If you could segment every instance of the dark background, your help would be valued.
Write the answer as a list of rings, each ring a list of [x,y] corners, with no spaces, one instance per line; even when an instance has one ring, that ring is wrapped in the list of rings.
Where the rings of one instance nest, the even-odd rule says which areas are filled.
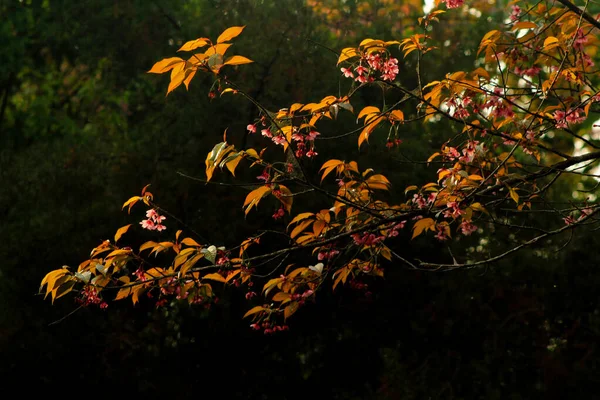
[[[36,292],[45,273],[64,264],[76,267],[102,239],[111,238],[118,227],[142,219],[141,209],[129,216],[120,210],[123,202],[150,182],[157,201],[215,244],[234,244],[258,227],[261,213],[244,221],[241,203],[246,192],[240,189],[207,185],[182,177],[177,172],[204,178],[204,158],[228,126],[231,139],[240,141],[246,125],[256,118],[256,109],[236,97],[209,100],[211,78],[198,76],[187,92],[180,88],[165,98],[168,77],[145,74],[155,61],[172,56],[183,42],[202,36],[215,37],[228,26],[247,25],[232,49],[256,62],[231,71],[234,80],[270,109],[321,99],[340,90],[341,81],[334,51],[357,43],[363,38],[399,39],[414,32],[414,20],[423,13],[416,2],[326,0],[322,2],[229,0],[84,0],[0,1],[0,356],[0,379],[5,393],[14,388],[21,395],[41,393],[66,397],[127,394],[189,398],[216,394],[226,398],[281,399],[316,397],[339,399],[474,399],[597,398],[599,363],[597,340],[600,328],[596,232],[577,233],[562,251],[532,249],[485,269],[447,273],[413,272],[398,264],[387,267],[385,280],[369,282],[371,295],[345,288],[323,293],[291,320],[291,331],[267,337],[250,330],[242,315],[248,309],[241,290],[222,292],[220,304],[209,311],[178,304],[156,310],[151,303],[110,302],[108,310],[78,307],[69,295],[52,305]],[[406,155],[422,160],[441,145],[451,127],[443,124],[406,126],[399,151],[385,150],[385,131],[373,136],[369,147],[356,156],[356,138],[320,145],[321,158],[306,168],[317,169],[326,158],[358,158],[360,165],[385,173],[399,188],[423,180],[430,172],[407,161]],[[440,42],[452,38],[432,57],[423,61],[426,81],[472,65],[479,37],[502,21],[503,5],[481,5],[488,19],[448,16],[431,35]],[[511,244],[507,236],[491,234],[484,244],[463,239],[459,246],[492,253]],[[415,256],[425,252],[435,258],[441,249],[417,240],[406,252]],[[414,88],[414,64],[402,63],[400,81]],[[556,200],[570,190],[569,181],[554,191]],[[378,95],[367,91],[357,104]],[[559,238],[547,248],[555,248],[569,238]],[[273,213],[265,204],[264,217]]]

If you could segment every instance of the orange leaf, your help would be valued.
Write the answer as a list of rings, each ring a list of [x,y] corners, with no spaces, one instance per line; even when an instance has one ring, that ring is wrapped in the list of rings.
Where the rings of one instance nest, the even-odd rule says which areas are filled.
[[[297,311],[299,306],[298,302],[294,301],[295,302],[291,302],[284,310],[284,319],[286,320]]]
[[[142,197],[137,196],[133,196],[135,197],[132,197],[123,204],[122,209],[123,209],[127,206],[129,206],[128,213],[129,213],[133,205],[138,201],[142,199]]]
[[[260,312],[265,310],[267,309],[261,306],[256,306],[254,307],[244,314],[243,318],[247,318],[246,317]]]
[[[122,235],[127,232],[127,231],[132,224],[128,224],[128,225],[122,227],[118,229],[115,235],[114,239],[115,243],[119,240]]]
[[[284,207],[287,212],[290,213],[293,202],[293,195],[292,193],[287,187],[283,185],[279,185],[279,189],[283,195],[278,198]]]
[[[261,186],[248,194],[246,198],[243,206],[245,207],[247,206],[245,213],[247,215],[251,208],[257,206],[261,199],[261,198],[271,192],[271,188],[267,186]]]
[[[210,273],[212,274],[208,274],[202,277],[202,279],[207,279],[225,283],[226,281],[226,280],[221,274],[217,273]]]
[[[338,65],[342,62],[348,59],[359,55],[356,49],[354,48],[344,48],[341,52],[336,65]]]
[[[164,59],[154,64],[152,68],[147,73],[153,73],[160,74],[168,71],[174,68],[179,65],[184,65],[185,61],[178,57],[174,57],[170,58]]]
[[[189,41],[184,44],[178,51],[191,51],[200,47],[203,47],[209,44],[210,44],[210,40],[207,38],[197,38],[199,39]]]
[[[368,107],[363,108],[359,114],[357,118],[357,120],[367,115],[371,114],[375,114],[380,113],[380,112],[379,108],[371,106],[366,106]]]
[[[224,65],[239,65],[246,64],[254,62],[253,61],[245,57],[237,55],[231,57],[224,62]]]
[[[221,43],[226,42],[238,36],[244,30],[245,26],[236,26],[228,28],[226,30],[221,33],[221,34],[217,39],[217,43]]]
[[[435,221],[431,218],[426,218],[418,220],[414,225],[413,228],[413,234],[411,239],[413,239],[421,234],[425,229],[434,230],[435,228]]]

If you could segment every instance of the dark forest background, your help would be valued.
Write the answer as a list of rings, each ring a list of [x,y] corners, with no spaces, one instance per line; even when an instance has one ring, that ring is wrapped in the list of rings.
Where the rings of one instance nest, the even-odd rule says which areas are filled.
[[[295,315],[289,332],[267,337],[251,331],[242,316],[247,308],[242,292],[226,291],[211,311],[175,304],[157,310],[149,303],[110,302],[107,310],[79,307],[69,295],[52,305],[37,293],[42,276],[64,264],[76,267],[101,240],[113,237],[116,228],[141,219],[121,211],[121,204],[149,182],[159,203],[218,245],[235,243],[258,226],[260,217],[243,219],[243,191],[200,183],[177,173],[204,178],[204,157],[228,127],[232,140],[240,140],[246,126],[258,115],[252,106],[232,96],[210,100],[211,78],[196,77],[188,92],[180,88],[166,98],[167,77],[146,74],[155,61],[172,56],[183,42],[202,36],[215,37],[228,26],[247,25],[233,48],[256,62],[232,72],[234,79],[265,105],[274,110],[296,102],[310,102],[339,91],[340,74],[333,51],[356,44],[363,38],[399,39],[414,32],[416,18],[423,13],[418,2],[380,1],[136,0],[0,0],[0,360],[0,379],[5,393],[14,388],[21,395],[40,393],[65,397],[130,395],[196,398],[214,394],[227,398],[264,399],[328,398],[333,399],[530,399],[599,398],[600,275],[597,235],[576,233],[562,250],[531,249],[484,269],[446,273],[413,272],[397,265],[387,269],[387,279],[370,283],[371,296],[347,288],[318,296],[319,301]],[[431,34],[441,44],[440,50],[422,62],[427,80],[472,65],[480,37],[505,19],[504,5],[481,2],[482,18],[474,14],[447,15]],[[393,182],[410,184],[427,171],[408,162],[406,155],[424,161],[452,127],[441,123],[428,128],[421,124],[405,127],[403,144],[396,152],[385,149],[385,133],[362,150],[358,162],[385,173]],[[478,252],[494,251],[510,244],[510,238],[491,235],[485,241],[460,243]],[[322,147],[322,155],[355,155],[356,137]],[[414,64],[401,64],[401,81],[408,86],[414,81]],[[574,189],[567,184],[554,190],[557,201]],[[436,252],[425,244],[414,244],[413,252]]]

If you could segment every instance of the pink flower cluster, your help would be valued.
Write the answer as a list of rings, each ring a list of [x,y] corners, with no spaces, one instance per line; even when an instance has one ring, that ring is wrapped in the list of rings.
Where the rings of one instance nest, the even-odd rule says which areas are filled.
[[[512,11],[510,17],[509,17],[511,21],[516,22],[519,18],[521,14],[521,8],[517,5],[512,5]]]
[[[567,114],[565,111],[559,110],[555,111],[553,115],[555,121],[555,127],[558,129],[568,128],[568,124],[577,124],[585,121],[587,117],[585,115],[583,109],[579,108],[577,109],[571,109]]]
[[[450,9],[457,8],[463,5],[464,4],[464,0],[442,0],[443,3],[445,3],[447,8]]]
[[[84,306],[87,306],[91,304],[98,305],[100,308],[105,309],[108,307],[108,304],[102,300],[102,298],[98,295],[98,291],[95,287],[86,286],[80,293],[81,297],[76,300]]]
[[[576,33],[573,44],[573,46],[576,50],[581,51],[583,50],[584,45],[588,42],[588,38],[585,34],[581,28],[579,28]]]
[[[341,71],[344,77],[351,78],[360,83],[374,82],[374,72],[379,72],[381,79],[388,81],[394,81],[399,72],[398,61],[396,58],[390,58],[386,59],[381,53],[371,53],[362,57],[359,65],[353,71],[349,68],[341,68]],[[354,75],[356,73],[356,78]]]
[[[374,234],[366,232],[362,235],[357,234],[353,234],[352,237],[354,241],[355,244],[361,246],[370,246],[375,245],[385,239],[383,236],[379,236],[379,237]]]
[[[516,66],[513,72],[517,75],[524,76],[528,76],[532,77],[537,75],[541,72],[541,68],[537,66],[532,66],[528,68],[522,68],[518,66]]]
[[[161,231],[167,229],[162,223],[167,217],[159,215],[155,209],[151,209],[146,212],[147,219],[140,222],[140,224],[144,229]]]

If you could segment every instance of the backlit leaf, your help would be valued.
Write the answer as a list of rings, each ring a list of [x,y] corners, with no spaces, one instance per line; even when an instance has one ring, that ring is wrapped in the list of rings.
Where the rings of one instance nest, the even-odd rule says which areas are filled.
[[[132,224],[128,224],[128,225],[122,227],[118,229],[115,235],[114,239],[115,243],[119,240],[122,235],[127,232],[127,231]]]
[[[221,43],[226,42],[236,37],[241,34],[245,27],[246,26],[235,26],[233,27],[227,28],[226,30],[222,32],[220,36],[217,39],[217,43]]]
[[[413,229],[413,233],[412,238],[413,239],[418,236],[424,231],[428,229],[430,230],[434,230],[435,228],[435,221],[431,218],[424,218],[415,222],[415,223],[412,229]]]
[[[164,59],[154,64],[152,68],[147,73],[155,73],[159,74],[170,71],[177,66],[181,66],[185,64],[184,60],[178,57],[174,57],[170,58]]]
[[[237,55],[236,55],[227,59],[224,63],[224,65],[240,65],[244,64],[253,63],[253,61],[245,57]]]

